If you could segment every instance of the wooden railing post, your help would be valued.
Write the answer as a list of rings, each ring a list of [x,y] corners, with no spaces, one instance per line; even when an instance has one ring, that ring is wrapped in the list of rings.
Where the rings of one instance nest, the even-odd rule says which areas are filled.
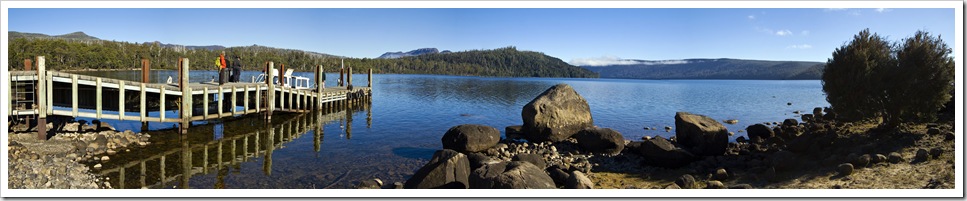
[[[373,80],[372,73],[373,75],[373,70],[370,68],[368,71],[368,87],[372,87],[373,85]]]
[[[141,60],[142,70],[142,82],[145,83],[150,83],[150,63],[148,59],[143,59]]]
[[[347,76],[347,81],[346,85],[348,86],[352,86],[353,85],[352,82],[352,68],[351,65],[348,69],[347,67],[347,71],[346,78]]]
[[[267,114],[267,119],[271,121],[272,114],[275,107],[275,85],[273,81],[275,74],[274,63],[270,61],[267,65],[266,75],[267,74],[266,82],[268,85],[268,89],[266,95],[266,101],[268,105]]]
[[[181,116],[181,128],[182,134],[187,134],[187,130],[190,125],[192,114],[192,97],[191,90],[189,86],[189,80],[190,60],[187,58],[179,58],[179,87],[181,90],[181,107],[179,113]]]
[[[36,56],[37,64],[37,89],[35,90],[35,94],[38,100],[37,103],[38,105],[36,114],[38,115],[37,123],[37,132],[38,130],[37,138],[41,140],[46,140],[46,130],[47,132],[46,121],[47,111],[46,109],[47,105],[47,101],[46,92],[47,88],[45,78],[46,80],[45,58],[42,56]]]

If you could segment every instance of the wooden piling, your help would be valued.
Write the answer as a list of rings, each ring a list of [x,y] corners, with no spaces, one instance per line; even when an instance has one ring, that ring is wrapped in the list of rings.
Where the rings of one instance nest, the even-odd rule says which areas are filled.
[[[146,109],[146,85],[143,81],[141,84],[140,82],[140,121],[142,122],[146,122],[146,118],[147,114]]]
[[[261,93],[262,93],[259,85],[256,85],[255,88],[255,107],[256,113],[261,112],[261,103],[260,105]]]
[[[189,80],[190,60],[187,58],[179,58],[179,67],[180,71],[179,78],[179,87],[181,90],[181,107],[179,113],[181,116],[181,126],[182,134],[187,134],[187,130],[190,125],[192,114],[192,97],[191,90],[189,86]]]
[[[47,129],[46,124],[46,100],[45,91],[47,90],[46,85],[46,81],[43,79],[46,79],[45,58],[41,56],[36,57],[37,63],[37,73],[38,83],[35,96],[36,95],[38,103],[37,113],[38,117],[37,122],[38,122],[37,127],[38,133],[37,138],[41,140],[46,140],[46,133]]]
[[[271,120],[272,113],[275,107],[275,87],[273,81],[275,75],[274,70],[274,63],[270,61],[268,64],[266,73],[269,75],[266,81],[268,85],[267,98],[267,100],[268,108],[266,112],[267,118],[269,120]]]
[[[249,112],[249,89],[247,85],[244,86],[243,105],[243,114],[248,114]]]
[[[160,119],[159,122],[164,122],[165,118],[165,109],[166,111],[165,104],[165,92],[165,86],[161,86],[160,89],[160,105],[159,109],[160,113],[159,115]]]
[[[350,66],[347,71],[346,78],[347,76],[347,81],[346,85],[348,86],[352,86],[353,85],[352,80],[352,67]]]
[[[72,85],[72,94],[71,92],[72,100],[72,117],[76,118],[78,115],[78,93],[78,75],[74,74],[71,75]]]
[[[103,106],[102,100],[103,94],[102,83],[102,79],[99,77],[95,79],[96,87],[96,96],[95,94],[96,100],[96,104],[95,102],[96,108],[96,119],[101,119],[102,113],[102,104]]]
[[[373,71],[371,67],[368,71],[368,87],[372,87],[373,85],[373,76],[372,78]]]
[[[121,80],[120,79],[118,83],[119,87],[118,92],[119,93],[118,98],[118,120],[124,120],[125,116],[125,81]]]
[[[206,120],[208,119],[209,111],[209,92],[207,87],[203,87],[203,119]]]
[[[33,63],[32,65],[32,60],[30,59],[25,59],[24,62],[24,70],[27,71],[31,71],[32,69]]]
[[[321,108],[322,104],[320,100],[324,89],[324,80],[321,78],[325,76],[324,74],[324,70],[322,66],[323,65],[317,65],[316,72],[316,97],[315,102],[316,108],[314,109],[318,109]]]
[[[237,88],[236,86],[232,86],[231,97],[232,97],[231,104],[231,111],[233,116],[236,115],[237,115]]]
[[[148,59],[143,59],[141,60],[142,70],[141,68],[142,74],[142,83],[150,83],[150,63]]]
[[[222,118],[223,116],[223,101],[225,97],[224,96],[224,88],[221,86],[219,86],[218,89],[218,97],[217,106],[218,106],[217,110],[218,114],[218,118]]]

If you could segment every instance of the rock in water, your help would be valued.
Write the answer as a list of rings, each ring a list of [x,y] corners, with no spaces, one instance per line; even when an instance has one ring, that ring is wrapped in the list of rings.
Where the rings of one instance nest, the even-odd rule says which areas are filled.
[[[522,125],[517,125],[513,126],[509,126],[505,127],[505,134],[507,139],[520,139],[524,138],[524,134],[522,130]]]
[[[676,168],[681,167],[690,163],[695,159],[695,156],[686,150],[677,147],[669,141],[660,136],[656,136],[650,140],[642,142],[638,148],[637,153],[646,159],[646,163],[651,165],[663,167]]]
[[[824,114],[823,113],[823,108],[819,107],[815,107],[813,110],[813,114],[814,118],[818,120],[818,119],[822,119]]]
[[[451,149],[459,152],[466,153],[483,151],[497,144],[500,139],[500,134],[498,130],[492,127],[482,125],[470,124],[465,124],[453,127],[448,130],[441,139],[444,149]]]
[[[465,155],[453,150],[445,149],[436,151],[428,164],[422,167],[405,183],[404,187],[408,189],[450,188],[451,189],[465,189],[469,187],[469,161]]]
[[[753,139],[757,137],[764,140],[764,139],[768,139],[775,136],[775,134],[772,129],[765,125],[761,124],[756,124],[754,125],[748,126],[746,129],[748,133],[749,139]]]
[[[587,128],[582,130],[573,137],[577,139],[578,145],[587,151],[595,153],[612,155],[620,153],[624,148],[624,138],[621,133],[618,132],[609,128]]]
[[[853,164],[849,163],[844,163],[837,166],[837,172],[842,176],[846,176],[852,174],[854,168]]]
[[[728,131],[723,125],[711,118],[703,115],[697,115],[685,112],[678,112],[675,117],[676,137],[678,142],[695,155],[704,156],[714,156],[724,154],[728,145]]]
[[[471,177],[471,188],[480,189],[549,189],[556,188],[555,184],[552,178],[541,169],[531,163],[519,161],[503,162],[495,164],[489,164],[475,170]]]
[[[522,111],[523,129],[529,141],[536,142],[551,141],[556,142],[566,139],[575,134],[584,128],[593,126],[593,120],[591,116],[590,108],[586,100],[582,97],[567,84],[558,84],[548,89],[523,107]]]
[[[567,180],[565,184],[565,188],[570,189],[593,189],[594,185],[592,181],[580,171],[572,171],[569,178]]]

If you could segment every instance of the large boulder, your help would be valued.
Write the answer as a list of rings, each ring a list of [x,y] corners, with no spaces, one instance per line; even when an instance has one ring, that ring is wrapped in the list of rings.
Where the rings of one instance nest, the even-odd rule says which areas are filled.
[[[590,152],[602,154],[607,154],[611,155],[620,153],[624,148],[624,138],[621,133],[618,132],[609,128],[587,128],[574,135],[574,137],[577,141],[579,146],[585,150]]]
[[[580,171],[572,171],[572,172],[569,177],[565,183],[565,188],[568,189],[593,189],[594,187],[594,183]]]
[[[480,189],[549,189],[556,188],[554,180],[542,169],[528,162],[518,161],[512,161],[486,165],[475,170],[470,177],[471,183],[471,188]]]
[[[685,112],[678,112],[675,117],[676,133],[677,142],[694,154],[702,156],[712,156],[724,154],[728,145],[728,132],[726,128],[717,121],[709,117],[702,115],[698,115]]]
[[[467,157],[463,154],[453,150],[445,149],[436,151],[429,163],[422,167],[405,183],[404,187],[408,189],[426,189],[435,188],[458,189],[465,189],[469,187],[470,166]]]
[[[528,140],[535,142],[550,141],[557,142],[568,138],[577,133],[584,128],[593,126],[593,121],[591,115],[590,108],[586,100],[582,97],[568,85],[564,84],[558,84],[548,89],[523,107],[522,111],[523,129]]]
[[[772,129],[765,125],[761,124],[754,124],[756,125],[751,125],[746,128],[749,139],[753,139],[757,137],[764,140],[764,139],[768,139],[775,136],[775,134]]]
[[[466,153],[483,151],[497,144],[500,139],[500,134],[498,130],[492,127],[482,125],[470,124],[465,124],[453,127],[448,130],[441,139],[444,149],[451,149],[460,152]]]
[[[642,142],[638,147],[637,153],[638,153],[645,159],[647,164],[655,166],[663,167],[676,168],[681,167],[690,163],[695,159],[695,156],[686,150],[676,146],[669,141],[660,136],[658,136],[647,141]]]
[[[512,126],[509,126],[505,127],[505,135],[507,139],[519,139],[524,138],[524,134],[522,130],[522,125],[516,125]]]
[[[540,168],[544,168],[547,167],[546,162],[542,156],[537,154],[529,153],[522,153],[515,155],[512,159],[512,161],[519,161],[528,162]]]

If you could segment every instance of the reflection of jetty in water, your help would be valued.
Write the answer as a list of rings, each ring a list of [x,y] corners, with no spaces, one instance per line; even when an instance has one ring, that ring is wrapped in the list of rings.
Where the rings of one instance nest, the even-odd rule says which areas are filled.
[[[142,148],[141,153],[121,153],[111,156],[112,160],[103,164],[105,168],[95,174],[108,178],[113,188],[165,188],[171,185],[181,188],[189,188],[188,182],[193,174],[207,174],[211,171],[217,172],[215,185],[210,188],[224,188],[224,178],[228,175],[230,168],[237,172],[243,162],[247,162],[252,158],[264,157],[262,170],[267,175],[271,175],[273,150],[285,148],[285,144],[313,131],[313,151],[320,152],[325,127],[327,123],[338,121],[345,130],[345,137],[350,140],[352,131],[353,113],[367,111],[367,129],[372,125],[371,100],[364,98],[337,103],[337,107],[329,108],[343,108],[291,115],[291,118],[274,118],[278,119],[288,119],[278,123],[266,122],[264,117],[254,116],[223,122],[221,128],[225,128],[225,136],[218,139],[216,125],[206,125],[189,128],[189,135],[154,135],[171,144],[160,142]],[[168,136],[180,136],[179,139],[162,139]],[[235,129],[245,134],[231,135]]]

